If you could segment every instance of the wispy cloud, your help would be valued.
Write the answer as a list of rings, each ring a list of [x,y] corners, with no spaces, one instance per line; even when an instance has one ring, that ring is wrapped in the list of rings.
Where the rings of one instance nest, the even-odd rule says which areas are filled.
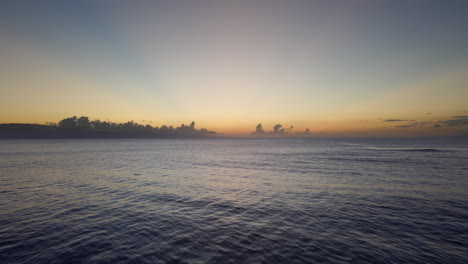
[[[386,122],[410,122],[412,123],[403,124],[395,126],[393,127],[400,128],[407,128],[418,127],[431,126],[435,128],[439,128],[443,126],[449,127],[456,126],[461,126],[468,125],[468,115],[461,115],[459,116],[452,116],[451,119],[445,120],[441,120],[436,122],[426,121],[405,120],[401,119],[387,119],[383,121]],[[426,113],[426,115],[432,114],[430,113]]]
[[[394,127],[401,128],[406,128],[417,127],[421,127],[425,126],[430,125],[433,123],[429,121],[423,121],[419,122],[414,122],[409,124],[403,125],[399,125]]]
[[[453,126],[457,126],[468,125],[468,116],[453,116],[452,119],[446,120],[442,120],[437,122],[437,123],[442,124],[449,127]]]
[[[387,119],[383,121],[386,122],[401,122],[412,121],[416,121],[414,120],[410,120],[396,119]]]

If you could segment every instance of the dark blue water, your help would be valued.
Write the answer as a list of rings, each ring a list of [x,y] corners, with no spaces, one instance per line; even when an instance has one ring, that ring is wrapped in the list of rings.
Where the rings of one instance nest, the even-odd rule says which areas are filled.
[[[330,140],[326,139],[244,140],[48,140],[0,141],[0,263],[468,263],[468,142],[457,139]]]

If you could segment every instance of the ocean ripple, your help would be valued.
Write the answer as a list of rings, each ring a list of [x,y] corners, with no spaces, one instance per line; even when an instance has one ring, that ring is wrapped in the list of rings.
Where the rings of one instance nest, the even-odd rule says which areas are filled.
[[[465,167],[460,164],[467,160],[468,154],[457,141],[451,145],[446,142],[431,141],[412,145],[404,141],[352,140],[96,140],[42,141],[0,144],[0,185],[0,263],[467,263],[468,229],[466,220],[468,216],[468,181]],[[391,144],[404,151],[382,151]],[[435,151],[449,148],[457,151]]]

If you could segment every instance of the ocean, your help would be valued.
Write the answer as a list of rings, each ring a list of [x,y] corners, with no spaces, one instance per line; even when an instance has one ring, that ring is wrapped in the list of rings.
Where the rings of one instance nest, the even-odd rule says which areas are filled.
[[[459,138],[421,139],[208,139],[0,140],[0,263],[321,263],[468,263],[468,140]]]

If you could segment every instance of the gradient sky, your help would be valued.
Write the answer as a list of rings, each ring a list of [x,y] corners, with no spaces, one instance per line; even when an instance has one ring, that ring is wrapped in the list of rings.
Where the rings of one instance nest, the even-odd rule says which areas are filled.
[[[130,120],[157,125],[177,125],[195,120],[198,125],[226,134],[249,133],[260,122],[269,130],[276,122],[287,126],[294,125],[297,132],[308,127],[317,135],[356,136],[454,135],[468,132],[468,1],[307,1],[195,1],[12,1],[0,2],[0,123],[19,122],[45,123],[76,115],[120,122]]]

